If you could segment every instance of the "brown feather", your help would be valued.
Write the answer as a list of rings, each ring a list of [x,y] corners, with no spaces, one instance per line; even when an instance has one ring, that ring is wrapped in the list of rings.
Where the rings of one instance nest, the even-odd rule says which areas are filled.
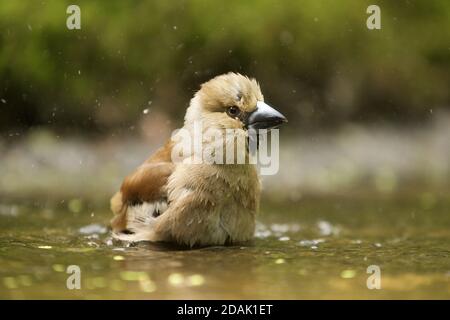
[[[145,202],[160,201],[167,198],[167,192],[166,188],[167,180],[174,170],[174,165],[171,161],[172,142],[170,140],[166,145],[159,149],[143,164],[125,179],[121,187],[120,192],[116,193],[111,200],[111,209],[116,215],[111,221],[111,225],[115,231],[121,231],[126,229],[126,213],[128,206]]]

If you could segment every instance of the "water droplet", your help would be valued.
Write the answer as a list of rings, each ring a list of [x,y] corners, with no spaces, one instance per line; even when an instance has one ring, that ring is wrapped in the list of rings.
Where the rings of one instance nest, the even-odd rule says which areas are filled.
[[[51,249],[52,249],[52,246],[44,245],[40,246],[37,247],[40,249],[48,249],[46,250]]]
[[[52,264],[52,269],[56,272],[64,272],[65,270],[65,266],[61,264],[54,264],[53,266]]]
[[[107,232],[107,228],[105,226],[98,224],[91,224],[80,228],[79,231],[80,234],[88,235],[95,234],[103,234]]]
[[[340,275],[342,277],[340,278],[349,279],[354,278],[356,274],[356,271],[354,270],[343,270]]]
[[[184,276],[182,274],[178,273],[174,273],[170,275],[169,274],[168,280],[169,284],[174,285],[172,286],[177,286],[181,285],[184,281]]]
[[[319,229],[320,234],[324,236],[335,235],[337,235],[340,231],[340,229],[339,228],[334,226],[330,223],[327,221],[320,221],[316,224]]]
[[[325,242],[325,240],[323,239],[314,239],[310,240],[301,240],[299,243],[299,245],[304,246],[316,246],[321,243]]]
[[[189,286],[200,286],[204,284],[205,282],[205,280],[203,276],[199,274],[195,274],[193,275],[188,277],[187,281]]]

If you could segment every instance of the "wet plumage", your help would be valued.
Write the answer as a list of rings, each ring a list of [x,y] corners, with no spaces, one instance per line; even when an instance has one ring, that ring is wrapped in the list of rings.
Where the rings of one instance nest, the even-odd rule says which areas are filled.
[[[124,180],[119,192],[111,200],[111,208],[115,215],[111,222],[114,237],[122,240],[133,241],[152,241],[173,242],[181,245],[194,246],[219,245],[238,243],[248,241],[253,237],[256,216],[259,210],[260,182],[255,164],[195,164],[183,162],[173,162],[171,157],[175,142],[170,140]],[[238,74],[230,73],[217,77],[203,84],[191,101],[186,113],[183,128],[194,135],[194,124],[200,120],[204,130],[213,129],[223,131],[233,129],[236,136],[247,136],[248,127],[266,127],[283,122],[285,118],[278,112],[263,103],[264,99],[257,81]],[[204,142],[207,148],[209,142]]]

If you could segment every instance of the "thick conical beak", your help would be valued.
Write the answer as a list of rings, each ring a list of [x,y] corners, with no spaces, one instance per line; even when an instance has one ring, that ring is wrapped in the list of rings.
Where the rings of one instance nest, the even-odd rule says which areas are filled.
[[[279,112],[262,101],[257,101],[257,109],[250,114],[247,120],[247,127],[250,129],[271,129],[279,127],[283,123],[287,122],[287,119]]]

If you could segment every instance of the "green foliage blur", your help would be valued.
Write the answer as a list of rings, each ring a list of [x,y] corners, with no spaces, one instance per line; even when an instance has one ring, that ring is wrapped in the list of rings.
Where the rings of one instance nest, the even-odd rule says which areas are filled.
[[[286,114],[295,127],[318,129],[350,122],[392,122],[396,124],[424,121],[432,110],[450,107],[450,1],[367,1],[355,0],[333,1],[320,0],[294,1],[209,1],[205,0],[183,1],[71,1],[47,0],[0,1],[0,132],[9,132],[41,126],[77,132],[106,132],[127,127],[136,122],[146,108],[163,113],[170,119],[181,120],[191,96],[203,81],[224,72],[235,71],[256,77],[261,84],[266,100]],[[368,30],[366,26],[367,8],[371,3],[381,6],[382,30]],[[81,30],[68,30],[66,26],[68,4],[78,4],[81,9]]]

